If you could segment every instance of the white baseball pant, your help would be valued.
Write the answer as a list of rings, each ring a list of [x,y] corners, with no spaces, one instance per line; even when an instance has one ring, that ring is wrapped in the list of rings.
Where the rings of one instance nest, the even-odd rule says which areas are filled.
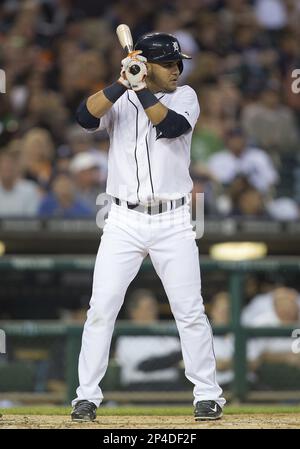
[[[95,264],[92,295],[82,338],[82,344],[79,360],[79,385],[76,398],[72,402],[73,407],[77,401],[85,399],[95,403],[97,408],[102,401],[103,397],[99,384],[107,369],[111,342],[115,321],[123,302],[127,288],[138,272],[144,258],[149,254],[154,267],[162,282],[180,335],[186,377],[194,384],[194,406],[198,400],[215,400],[222,408],[226,402],[222,395],[222,391],[216,380],[216,364],[213,349],[212,332],[204,310],[201,288],[199,257],[193,229],[190,220],[189,206],[187,204],[176,209],[155,215],[148,215],[113,204],[105,224]]]

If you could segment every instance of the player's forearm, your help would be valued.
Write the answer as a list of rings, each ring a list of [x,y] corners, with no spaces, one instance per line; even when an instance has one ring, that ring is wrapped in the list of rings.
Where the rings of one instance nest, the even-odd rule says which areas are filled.
[[[102,90],[91,96],[87,100],[87,108],[92,115],[100,119],[112,106],[118,99],[118,98],[124,94],[127,89],[123,84],[118,81],[108,86]]]
[[[92,95],[87,99],[86,103],[88,111],[96,118],[100,118],[111,108],[113,104],[104,94],[103,90],[100,91]]]
[[[148,88],[144,88],[135,92],[146,113],[151,123],[155,126],[164,120],[168,112],[168,108],[163,105]]]
[[[154,105],[145,109],[145,112],[152,124],[155,126],[162,122],[165,118],[166,117],[168,112],[168,108],[163,105],[163,104],[159,102]]]

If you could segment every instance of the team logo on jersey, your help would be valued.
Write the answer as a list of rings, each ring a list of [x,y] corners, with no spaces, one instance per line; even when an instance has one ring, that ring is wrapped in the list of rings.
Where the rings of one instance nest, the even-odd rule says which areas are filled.
[[[175,52],[179,52],[179,44],[176,42],[171,43],[173,44],[173,48]]]

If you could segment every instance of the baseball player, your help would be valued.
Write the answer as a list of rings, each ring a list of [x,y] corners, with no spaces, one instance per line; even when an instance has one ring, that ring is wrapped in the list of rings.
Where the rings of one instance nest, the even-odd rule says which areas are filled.
[[[191,136],[200,112],[196,92],[188,86],[177,87],[178,79],[183,69],[183,59],[190,59],[181,50],[178,40],[174,36],[163,33],[146,34],[138,40],[133,51],[122,61],[120,78],[116,82],[91,96],[78,107],[77,118],[79,124],[87,130],[107,129],[110,139],[108,168],[107,191],[112,200],[112,206],[105,224],[95,264],[92,295],[82,338],[82,345],[79,360],[79,385],[76,398],[72,401],[73,409],[71,416],[74,421],[93,421],[96,417],[96,410],[103,398],[99,384],[107,369],[111,340],[116,318],[122,305],[127,288],[138,272],[144,258],[149,254],[155,269],[163,283],[180,336],[186,377],[194,384],[194,415],[196,420],[217,419],[221,417],[225,400],[216,379],[216,365],[214,356],[211,329],[205,313],[201,293],[199,258],[194,232],[190,220],[189,202],[192,183],[189,173]]]

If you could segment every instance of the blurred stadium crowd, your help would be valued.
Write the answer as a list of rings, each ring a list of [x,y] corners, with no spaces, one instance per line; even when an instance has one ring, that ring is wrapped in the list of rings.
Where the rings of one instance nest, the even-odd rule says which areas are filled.
[[[6,94],[1,94],[0,113],[0,216],[81,217],[95,217],[97,195],[105,190],[109,141],[105,132],[87,133],[75,123],[75,111],[81,100],[115,80],[120,70],[120,62],[124,55],[115,35],[115,27],[123,22],[130,26],[134,40],[143,33],[155,30],[172,33],[178,38],[184,51],[194,57],[186,63],[180,84],[189,84],[197,91],[202,111],[193,136],[191,172],[194,182],[194,193],[205,192],[207,215],[298,220],[300,213],[300,125],[300,95],[292,92],[292,71],[300,67],[300,3],[296,0],[188,0],[182,1],[152,0],[93,1],[87,0],[4,0],[0,7],[0,68],[6,72]]]

